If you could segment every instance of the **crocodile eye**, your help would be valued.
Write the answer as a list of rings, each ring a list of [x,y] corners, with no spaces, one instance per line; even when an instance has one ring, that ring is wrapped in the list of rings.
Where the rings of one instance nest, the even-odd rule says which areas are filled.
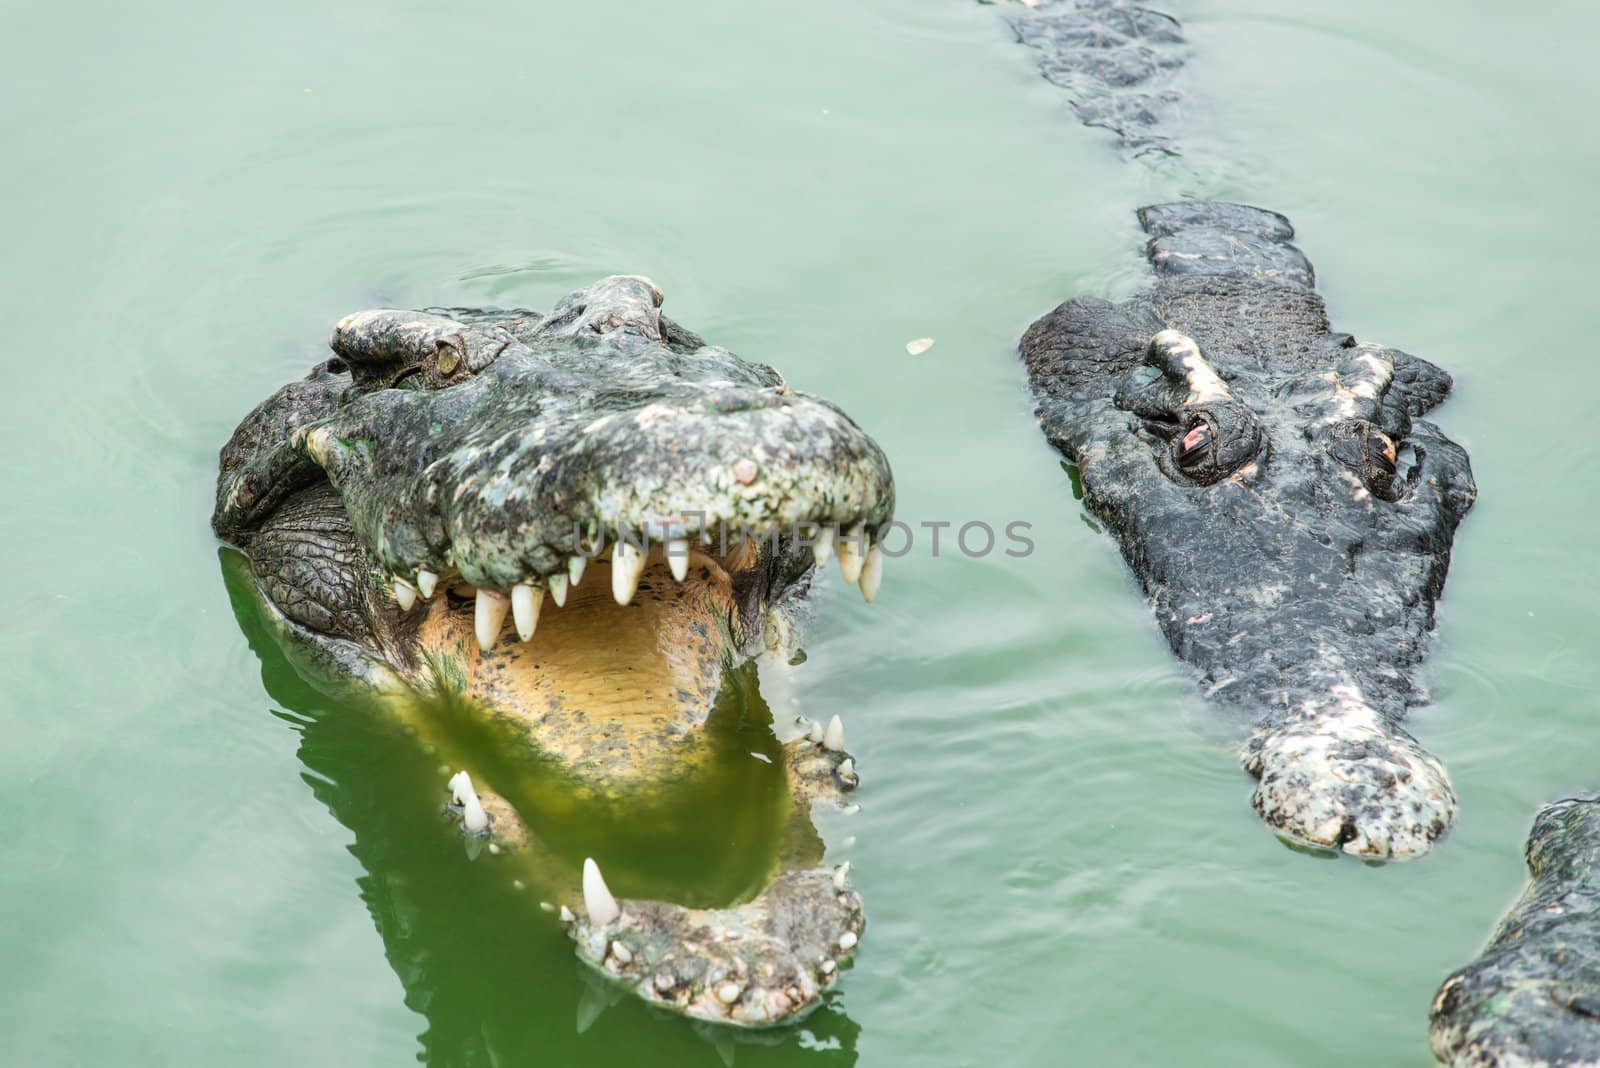
[[[1366,442],[1369,459],[1375,464],[1392,474],[1396,468],[1397,452],[1396,445],[1390,437],[1375,427],[1371,427],[1368,432]]]
[[[1364,442],[1368,480],[1376,492],[1384,495],[1390,490],[1396,476],[1397,449],[1393,439],[1375,427],[1368,427]]]
[[[1332,427],[1327,446],[1331,454],[1343,465],[1355,474],[1374,495],[1382,499],[1394,500],[1397,480],[1398,446],[1393,438],[1373,424],[1352,419]]]
[[[1214,441],[1214,433],[1208,423],[1200,422],[1191,427],[1178,443],[1175,458],[1180,467],[1192,467],[1207,456]]]

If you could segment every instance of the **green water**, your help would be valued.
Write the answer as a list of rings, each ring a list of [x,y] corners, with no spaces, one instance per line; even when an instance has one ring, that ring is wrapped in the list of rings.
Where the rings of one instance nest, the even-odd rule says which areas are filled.
[[[0,627],[0,1064],[19,1065],[723,1064],[1154,1065],[1426,1065],[1425,1008],[1441,977],[1472,955],[1522,883],[1521,840],[1539,802],[1600,782],[1594,735],[1596,651],[1593,200],[1600,164],[1592,112],[1600,7],[1566,2],[1529,17],[1501,2],[1174,2],[1192,42],[1190,169],[1122,162],[1105,135],[1076,126],[989,8],[959,0],[566,4],[63,5],[12,1],[0,120],[0,295],[8,357],[0,527],[7,591]],[[832,859],[851,858],[871,923],[857,963],[822,1010],[797,1028],[732,1047],[589,988],[559,932],[434,822],[434,766],[380,715],[320,698],[238,624],[207,525],[217,447],[248,407],[306,368],[336,317],[373,304],[526,303],[536,307],[613,270],[653,275],[680,322],[840,403],[877,437],[896,465],[900,519],[1032,523],[1037,550],[1025,559],[918,553],[893,562],[873,607],[833,580],[822,593],[806,665],[761,684],[773,716],[844,714],[863,771],[862,812],[823,824]],[[1142,277],[1132,207],[1181,193],[1247,198],[1293,217],[1339,327],[1427,355],[1454,372],[1459,390],[1439,418],[1472,452],[1482,495],[1458,542],[1429,672],[1438,703],[1417,712],[1412,729],[1450,765],[1462,804],[1457,829],[1423,862],[1376,867],[1291,853],[1256,823],[1231,723],[1201,702],[1159,638],[1110,542],[1089,529],[1030,417],[1013,342],[1032,317],[1072,293],[1124,294]],[[766,804],[757,772],[718,779],[721,805]],[[902,345],[924,335],[938,344],[916,359]]]

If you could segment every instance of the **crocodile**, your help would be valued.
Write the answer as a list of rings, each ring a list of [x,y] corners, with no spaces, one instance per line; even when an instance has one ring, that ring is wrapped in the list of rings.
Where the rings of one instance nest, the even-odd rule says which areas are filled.
[[[1241,709],[1255,726],[1242,760],[1257,782],[1252,805],[1267,824],[1295,842],[1380,860],[1423,854],[1452,821],[1456,800],[1443,765],[1399,725],[1409,707],[1427,698],[1417,674],[1448,568],[1453,533],[1476,495],[1467,453],[1422,416],[1449,394],[1450,376],[1427,360],[1334,331],[1288,219],[1256,207],[1187,200],[1140,209],[1154,283],[1122,304],[1087,298],[1069,300],[1034,322],[1020,342],[1044,434],[1074,465],[1084,504],[1116,539],[1173,650],[1197,670],[1206,696]]]
[[[1430,1010],[1430,1040],[1436,1059],[1455,1068],[1600,1068],[1600,795],[1565,799],[1542,807],[1535,819],[1524,851],[1532,881],[1505,917],[1480,956],[1444,981]]]
[[[329,692],[377,695],[438,765],[439,801],[464,839],[543,898],[585,962],[648,1003],[713,1024],[768,1028],[811,1012],[853,956],[866,922],[846,866],[829,866],[810,816],[818,803],[843,807],[860,778],[838,715],[781,726],[790,736],[729,752],[729,729],[755,721],[755,658],[798,664],[810,586],[830,559],[868,602],[878,595],[884,566],[879,540],[894,512],[893,474],[880,448],[837,406],[791,387],[778,371],[710,344],[662,314],[663,292],[641,276],[610,276],[565,297],[546,315],[518,309],[378,309],[347,316],[332,331],[330,356],[254,408],[221,451],[213,531],[239,555],[238,570],[266,630],[307,680]],[[726,820],[744,820],[735,884],[658,896],[613,894],[611,884],[651,888],[648,859],[726,831]],[[729,762],[764,778],[719,819],[703,818],[710,779],[726,779]]]

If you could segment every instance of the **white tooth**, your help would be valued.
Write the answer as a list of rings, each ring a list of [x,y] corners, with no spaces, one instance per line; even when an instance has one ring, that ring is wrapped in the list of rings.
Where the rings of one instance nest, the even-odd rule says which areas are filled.
[[[864,600],[868,603],[874,602],[881,586],[883,569],[883,557],[881,546],[873,545],[868,553],[860,575],[860,591]]]
[[[521,640],[525,642],[531,639],[535,632],[544,595],[544,589],[525,583],[520,583],[513,587],[511,601],[515,628]]]
[[[559,921],[567,925],[575,922],[576,917],[569,907],[563,904],[560,908],[559,915]]]
[[[480,833],[487,829],[489,822],[489,818],[475,793],[468,797],[464,806],[463,819],[464,825],[469,832]]]
[[[855,947],[858,942],[858,937],[853,931],[847,931],[838,938],[838,944],[841,950],[847,951]]]
[[[840,716],[835,714],[830,720],[823,734],[821,741],[823,748],[841,753],[845,747],[845,733]]]
[[[836,890],[842,891],[846,888],[849,872],[851,867],[850,862],[846,861],[837,868],[833,876],[833,884]]]
[[[393,590],[396,601],[402,611],[409,611],[415,604],[418,591],[411,584],[400,578],[394,578],[393,583]]]
[[[475,617],[475,631],[477,640],[481,650],[488,651],[493,648],[503,624],[509,605],[509,599],[504,595],[488,589],[479,589],[476,594]]]
[[[731,1005],[738,1000],[742,990],[738,983],[730,981],[717,986],[716,995],[721,1002],[727,1005]]]
[[[830,959],[824,959],[820,966],[820,970],[823,975],[831,975],[837,968],[836,962]]]
[[[820,528],[813,543],[812,548],[816,567],[820,570],[826,565],[833,545],[835,531],[833,526],[825,526]]]
[[[550,575],[547,581],[550,594],[558,607],[565,606],[569,580],[568,575],[558,573]]]
[[[618,941],[612,941],[610,948],[612,957],[620,964],[625,966],[632,961],[633,955],[626,945]]]
[[[417,576],[417,587],[424,600],[431,599],[436,589],[438,578],[436,574],[426,569],[419,569]]]
[[[819,743],[823,740],[824,732],[822,724],[818,721],[812,720],[809,724],[807,735],[808,739],[813,742]]]
[[[620,906],[607,887],[596,862],[591,858],[586,858],[583,867],[582,883],[585,905],[592,926],[604,927],[614,922],[621,914]]]
[[[862,525],[858,524],[840,536],[837,545],[837,554],[841,573],[848,584],[855,584],[859,579],[864,562],[865,546],[865,535]]]
[[[487,828],[489,821],[487,813],[483,808],[468,773],[464,770],[452,777],[449,784],[452,790],[453,801],[463,807],[463,821],[466,829],[475,833],[481,832]]]
[[[853,758],[846,758],[837,766],[836,771],[839,776],[843,779],[850,779],[855,773],[855,767]]]
[[[636,592],[640,577],[644,569],[645,559],[638,546],[619,539],[614,548],[612,574],[613,595],[617,603],[621,605],[629,604]]]
[[[666,542],[664,549],[671,572],[676,581],[681,582],[686,578],[689,564],[689,547],[686,539],[673,539]]]
[[[580,555],[575,555],[568,560],[568,573],[571,585],[575,587],[579,584],[587,566],[587,557]]]

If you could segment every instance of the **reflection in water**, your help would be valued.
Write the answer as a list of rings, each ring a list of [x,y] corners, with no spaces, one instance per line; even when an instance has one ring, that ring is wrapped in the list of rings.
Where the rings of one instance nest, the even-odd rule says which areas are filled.
[[[491,729],[459,702],[419,699],[403,717],[393,704],[359,692],[330,697],[299,675],[259,612],[247,560],[229,548],[218,552],[237,622],[261,662],[263,685],[284,711],[274,713],[300,732],[304,780],[354,837],[350,850],[366,871],[357,883],[411,1008],[427,1019],[420,1058],[430,1065],[625,1063],[647,1055],[654,1064],[854,1064],[858,1026],[844,1014],[837,991],[801,1025],[764,1033],[711,1028],[664,1015],[626,996],[578,961],[568,938],[539,901],[564,896],[583,855],[599,855],[614,889],[623,896],[657,896],[699,904],[724,904],[751,896],[763,886],[780,853],[796,849],[785,783],[770,713],[757,688],[753,664],[730,674],[706,730],[713,755],[699,766],[706,778],[670,783],[650,795],[648,807],[627,811],[626,798],[601,798],[565,788],[558,771],[518,758],[515,767],[502,766]],[[541,840],[539,851],[505,857],[471,848],[442,813],[448,758],[465,758],[503,790]],[[821,853],[821,844],[807,822],[805,852]]]

